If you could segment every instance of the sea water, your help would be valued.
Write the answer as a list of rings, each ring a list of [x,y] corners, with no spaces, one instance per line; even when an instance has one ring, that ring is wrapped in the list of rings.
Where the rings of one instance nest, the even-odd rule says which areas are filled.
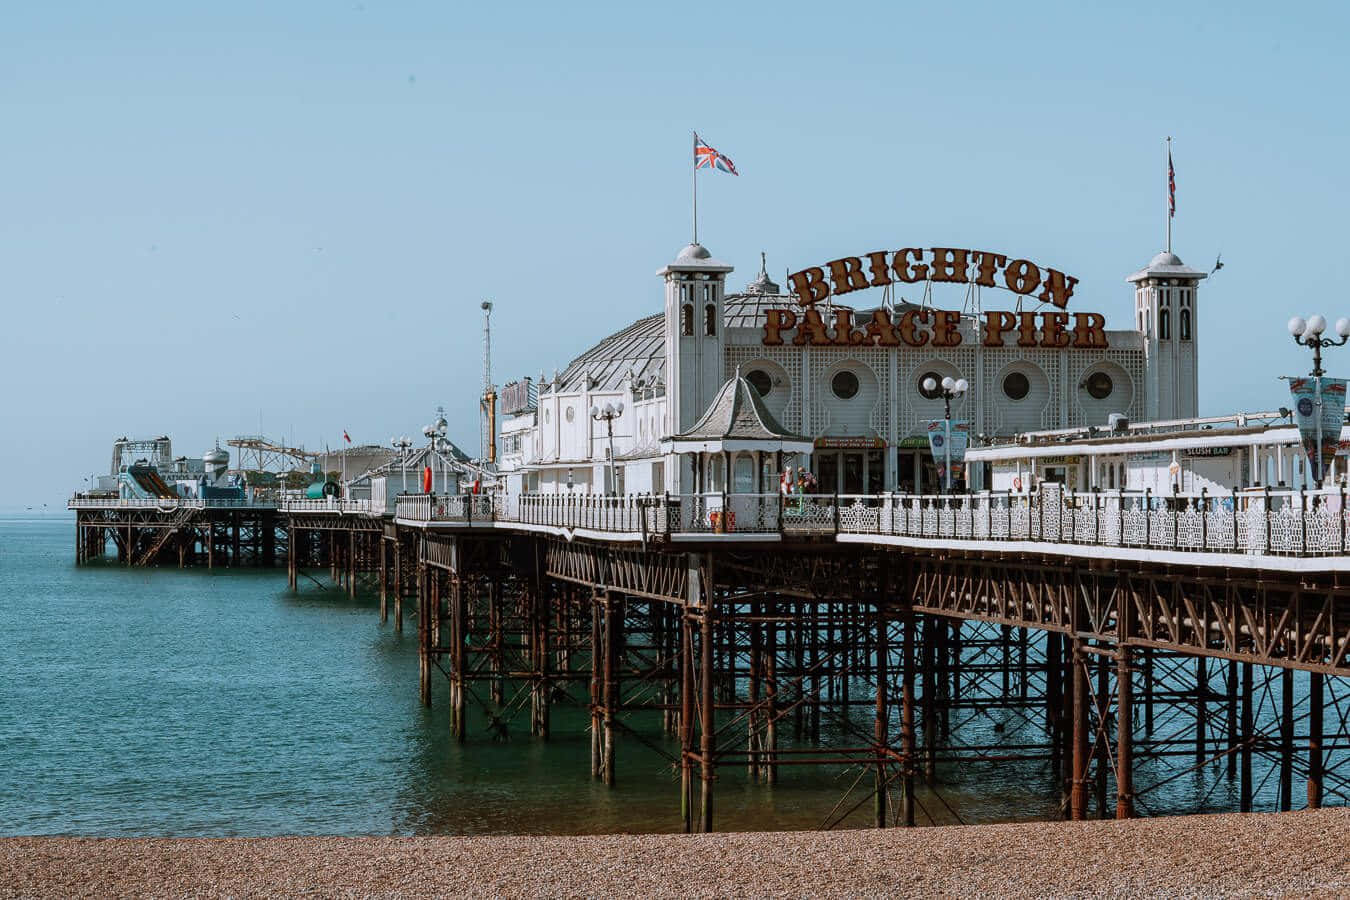
[[[614,788],[590,779],[588,717],[578,706],[554,705],[550,740],[531,738],[525,711],[510,723],[507,741],[494,740],[483,717],[471,709],[468,742],[459,745],[450,736],[444,679],[437,676],[431,710],[418,703],[415,617],[401,634],[379,621],[377,597],[327,586],[326,571],[289,593],[284,570],[127,569],[110,563],[75,566],[73,517],[0,517],[0,834],[154,835],[415,834],[656,832],[680,830],[677,742],[661,736],[657,721],[632,720],[654,747],[620,734]],[[871,822],[871,772],[861,767],[781,767],[777,786],[752,783],[741,768],[719,767],[714,821],[719,830],[814,828],[835,820],[855,828]],[[1059,814],[1057,784],[1044,763],[980,763],[944,768],[938,791],[917,791],[920,822],[967,822],[1054,818]],[[1163,811],[1234,808],[1233,786],[1211,776],[1183,776],[1148,798]],[[994,739],[992,719],[963,733],[963,739]],[[860,710],[857,729],[870,734],[871,713]],[[1273,779],[1264,780],[1261,806],[1269,806]],[[857,746],[859,738],[835,733],[835,739]]]

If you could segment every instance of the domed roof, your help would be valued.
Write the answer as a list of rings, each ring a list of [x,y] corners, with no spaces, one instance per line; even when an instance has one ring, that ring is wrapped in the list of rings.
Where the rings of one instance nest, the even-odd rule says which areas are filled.
[[[728,273],[732,271],[733,267],[712,257],[708,250],[697,242],[685,246],[671,263],[659,270],[657,274],[665,276],[675,271],[687,272],[691,271],[711,273]]]
[[[1165,250],[1155,255],[1145,267],[1127,277],[1127,282],[1136,283],[1151,278],[1177,278],[1196,281],[1206,278],[1208,273],[1193,269],[1185,265],[1177,255],[1169,250]]]
[[[572,393],[587,389],[600,390],[615,390],[630,376],[637,382],[645,383],[662,378],[665,360],[664,335],[664,315],[659,313],[642,318],[605,338],[571,361],[556,381],[559,393]],[[553,381],[546,381],[540,385],[543,392],[553,391]]]

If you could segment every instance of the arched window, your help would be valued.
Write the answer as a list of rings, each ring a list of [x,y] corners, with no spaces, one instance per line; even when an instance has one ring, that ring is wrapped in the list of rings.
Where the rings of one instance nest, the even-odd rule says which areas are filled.
[[[1189,308],[1182,308],[1179,313],[1179,338],[1183,341],[1191,341],[1191,312]]]
[[[1165,340],[1170,339],[1170,310],[1164,307],[1159,310],[1158,317],[1158,336],[1160,340]]]
[[[693,305],[687,303],[683,305],[681,319],[682,319],[681,330],[682,334],[686,336],[693,336],[694,332],[693,315]]]
[[[708,336],[715,336],[717,332],[716,329],[716,305],[709,303],[705,308],[705,334]]]

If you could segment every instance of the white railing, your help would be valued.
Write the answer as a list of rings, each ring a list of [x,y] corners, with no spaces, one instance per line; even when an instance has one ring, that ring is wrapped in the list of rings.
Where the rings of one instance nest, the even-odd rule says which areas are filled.
[[[951,495],[857,495],[701,494],[612,496],[591,494],[461,495],[407,494],[397,497],[396,515],[407,521],[472,524],[522,524],[652,536],[678,534],[879,535],[951,541],[1036,542],[1181,551],[1303,556],[1347,555],[1350,519],[1345,490],[1295,491],[1290,490],[1156,495],[1150,491],[1068,492],[1051,483],[1027,493],[985,492]]]
[[[1136,547],[1181,551],[1313,556],[1346,554],[1350,523],[1345,491],[1335,489],[1316,491],[1258,491],[1213,495],[1207,493],[1154,495],[1151,491],[1061,492],[1056,485],[1045,485],[1043,490],[1029,493],[987,492],[957,495],[915,495],[841,496],[838,500],[839,532],[962,540],[1035,541],[1114,547]]]
[[[67,509],[158,509],[165,512],[186,508],[231,508],[274,509],[279,508],[279,502],[272,500],[177,498],[92,498],[75,496],[67,502]]]
[[[493,496],[483,494],[399,494],[395,500],[395,516],[400,519],[421,522],[455,522],[468,524],[477,523],[489,524],[495,521]]]
[[[319,499],[297,498],[286,498],[279,501],[278,508],[283,512],[302,513],[370,514],[373,512],[379,515],[380,510],[373,506],[369,499],[342,499],[328,497]]]

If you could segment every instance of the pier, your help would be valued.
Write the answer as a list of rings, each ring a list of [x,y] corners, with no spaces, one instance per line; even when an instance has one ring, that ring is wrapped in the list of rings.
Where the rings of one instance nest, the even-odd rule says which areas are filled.
[[[716,829],[718,771],[737,766],[754,783],[786,782],[800,766],[839,767],[841,800],[820,824],[829,828],[866,809],[876,827],[930,822],[949,773],[1035,761],[1050,766],[1068,819],[1185,813],[1160,799],[1175,778],[1205,779],[1208,808],[1288,810],[1350,801],[1350,605],[1347,513],[1343,491],[1270,489],[1229,495],[1101,491],[1075,493],[1046,482],[1027,492],[785,496],[778,494],[597,495],[401,494],[386,503],[332,498],[251,503],[74,499],[78,561],[91,564],[113,546],[122,565],[286,566],[291,589],[322,572],[348,590],[379,593],[381,620],[417,630],[420,700],[446,697],[449,726],[457,740],[549,739],[552,706],[571,703],[589,711],[591,777],[611,786],[624,777],[623,746],[640,744],[665,756],[680,785],[671,807],[687,832]]]

